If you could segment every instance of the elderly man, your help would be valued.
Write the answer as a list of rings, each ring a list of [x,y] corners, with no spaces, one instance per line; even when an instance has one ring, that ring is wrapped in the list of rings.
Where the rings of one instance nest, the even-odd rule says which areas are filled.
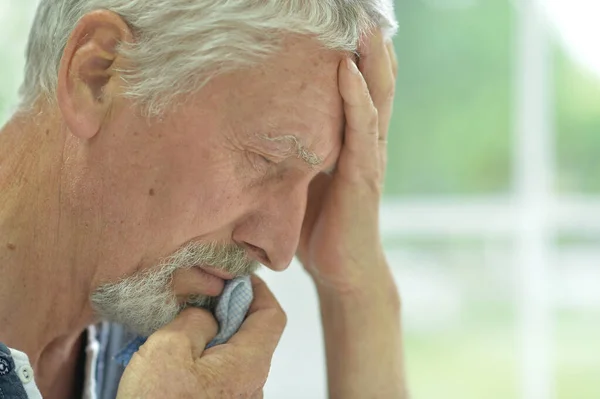
[[[0,396],[15,398],[261,398],[273,354],[285,324],[285,315],[266,285],[253,275],[254,298],[244,323],[228,343],[205,349],[219,328],[210,310],[229,279],[253,274],[259,263],[277,271],[284,270],[296,254],[314,281],[319,297],[325,338],[330,398],[404,398],[399,299],[383,251],[378,229],[378,211],[386,159],[386,139],[392,105],[396,63],[389,39],[397,26],[387,0],[230,0],[42,0],[30,35],[21,107],[0,133],[0,385]],[[122,371],[112,359],[115,350],[125,343],[121,326],[149,338]]]

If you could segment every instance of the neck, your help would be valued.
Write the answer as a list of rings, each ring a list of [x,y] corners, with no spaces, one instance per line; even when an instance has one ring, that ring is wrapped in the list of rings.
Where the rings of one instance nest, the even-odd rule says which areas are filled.
[[[0,132],[0,340],[9,346],[27,353],[34,368],[45,362],[45,358],[68,357],[85,327],[94,321],[88,298],[92,283],[92,273],[86,271],[78,253],[83,253],[74,233],[73,222],[76,218],[68,206],[69,200],[65,193],[67,185],[63,156],[67,135],[58,118],[53,118],[51,113],[40,112],[36,116],[16,115]]]

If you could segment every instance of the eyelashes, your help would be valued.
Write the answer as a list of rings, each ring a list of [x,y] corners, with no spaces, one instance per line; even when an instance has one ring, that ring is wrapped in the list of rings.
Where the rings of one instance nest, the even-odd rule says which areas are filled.
[[[256,154],[262,161],[263,162],[268,165],[271,166],[271,165],[275,165],[275,162],[274,162],[268,158],[262,155],[258,154]]]
[[[253,152],[247,152],[247,158],[250,164],[255,171],[261,175],[265,174],[276,164],[273,161],[261,154]]]

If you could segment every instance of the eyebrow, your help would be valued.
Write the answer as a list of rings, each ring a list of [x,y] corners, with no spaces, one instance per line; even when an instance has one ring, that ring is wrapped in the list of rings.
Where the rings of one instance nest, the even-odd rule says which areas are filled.
[[[312,168],[322,165],[323,159],[305,145],[302,142],[298,137],[294,135],[289,134],[281,136],[274,137],[270,137],[266,135],[261,136],[266,140],[273,142],[286,142],[290,145],[289,150],[295,152],[297,157],[302,160]]]

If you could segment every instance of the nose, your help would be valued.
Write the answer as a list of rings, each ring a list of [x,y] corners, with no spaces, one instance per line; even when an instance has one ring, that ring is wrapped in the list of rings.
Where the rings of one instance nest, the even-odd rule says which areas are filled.
[[[306,208],[308,185],[299,185],[292,189],[281,190],[277,193],[272,192],[264,196],[252,213],[246,217],[244,221],[235,228],[232,239],[245,247],[251,256],[274,271],[283,271],[289,266],[296,252],[298,245]]]

